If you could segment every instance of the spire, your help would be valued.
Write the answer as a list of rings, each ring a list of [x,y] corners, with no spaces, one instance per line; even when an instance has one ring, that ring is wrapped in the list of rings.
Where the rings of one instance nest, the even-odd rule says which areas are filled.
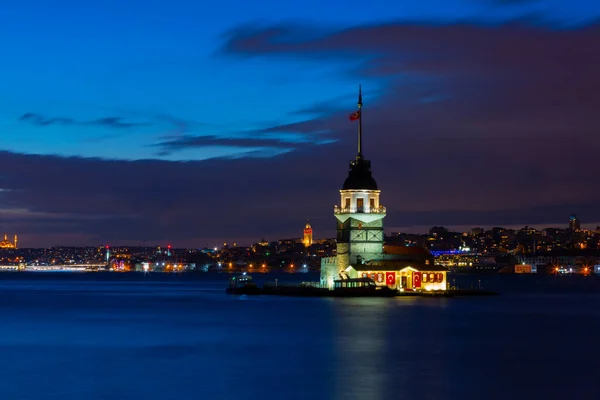
[[[358,152],[357,159],[361,159],[363,158],[362,153],[362,104],[362,93],[361,86],[359,83],[359,87],[358,104],[357,102],[358,108],[359,119],[358,134]]]

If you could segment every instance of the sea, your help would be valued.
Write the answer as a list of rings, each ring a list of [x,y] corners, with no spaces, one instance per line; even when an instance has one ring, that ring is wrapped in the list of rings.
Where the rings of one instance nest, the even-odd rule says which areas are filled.
[[[452,298],[306,298],[227,295],[224,290],[229,278],[227,274],[60,273],[0,272],[0,400],[201,399],[311,399],[461,399],[600,399],[600,276],[455,275],[449,278],[459,288],[481,287],[499,292],[499,296]],[[317,273],[253,275],[255,280],[295,283],[318,280]]]

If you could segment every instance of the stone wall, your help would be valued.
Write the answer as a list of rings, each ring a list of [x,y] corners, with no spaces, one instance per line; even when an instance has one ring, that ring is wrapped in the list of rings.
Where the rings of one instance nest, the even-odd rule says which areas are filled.
[[[353,242],[351,241],[349,250],[350,254],[349,264],[355,264],[359,262],[358,255],[364,261],[380,259],[383,254],[383,219],[379,219],[371,222],[362,222],[351,217],[350,222],[353,231],[362,230],[366,231],[381,230],[381,241],[359,242]]]
[[[320,283],[321,285],[329,287],[330,289],[333,288],[333,280],[338,278],[339,273],[337,256],[332,257],[325,257],[321,258],[321,266]]]
[[[339,277],[339,273],[347,268],[350,264],[350,252],[349,254],[350,246],[348,243],[337,243],[336,251],[337,257],[336,255],[337,263],[337,272],[336,276]]]
[[[368,222],[363,222],[358,219],[350,217],[350,227],[359,229],[358,227],[360,226],[365,229],[372,228],[378,228],[383,229],[383,218],[374,221]]]
[[[365,262],[372,260],[378,260],[382,258],[383,247],[383,243],[379,242],[373,242],[371,243],[352,243],[350,246],[350,253],[349,264],[354,264],[358,263],[358,256],[360,256],[361,260]]]

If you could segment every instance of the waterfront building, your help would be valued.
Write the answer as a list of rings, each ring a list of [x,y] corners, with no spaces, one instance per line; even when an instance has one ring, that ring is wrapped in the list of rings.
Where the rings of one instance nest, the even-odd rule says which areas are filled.
[[[359,87],[358,110],[349,117],[353,121],[358,120],[358,154],[350,163],[348,176],[345,180],[340,191],[340,205],[334,206],[334,215],[337,221],[337,233],[336,256],[321,258],[321,285],[333,288],[334,280],[363,277],[370,277],[379,285],[386,285],[394,288],[420,290],[446,290],[446,268],[434,265],[433,259],[427,250],[421,247],[387,246],[384,250],[384,236],[383,221],[386,215],[386,209],[380,202],[380,191],[372,173],[370,161],[364,158],[362,150],[362,94]]]
[[[8,234],[4,233],[4,238],[0,243],[0,249],[17,249],[18,238],[16,234],[14,235],[14,239],[11,243],[8,239]]]

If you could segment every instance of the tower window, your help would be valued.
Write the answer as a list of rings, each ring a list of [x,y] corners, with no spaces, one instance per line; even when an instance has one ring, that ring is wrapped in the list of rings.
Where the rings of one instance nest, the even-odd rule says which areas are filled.
[[[370,208],[373,209],[375,208],[375,200],[374,198],[370,198]]]
[[[345,204],[344,208],[350,208],[350,200],[351,202],[350,198],[346,198],[345,200]]]
[[[364,206],[364,199],[362,198],[358,198],[357,201],[357,209],[361,210]]]

